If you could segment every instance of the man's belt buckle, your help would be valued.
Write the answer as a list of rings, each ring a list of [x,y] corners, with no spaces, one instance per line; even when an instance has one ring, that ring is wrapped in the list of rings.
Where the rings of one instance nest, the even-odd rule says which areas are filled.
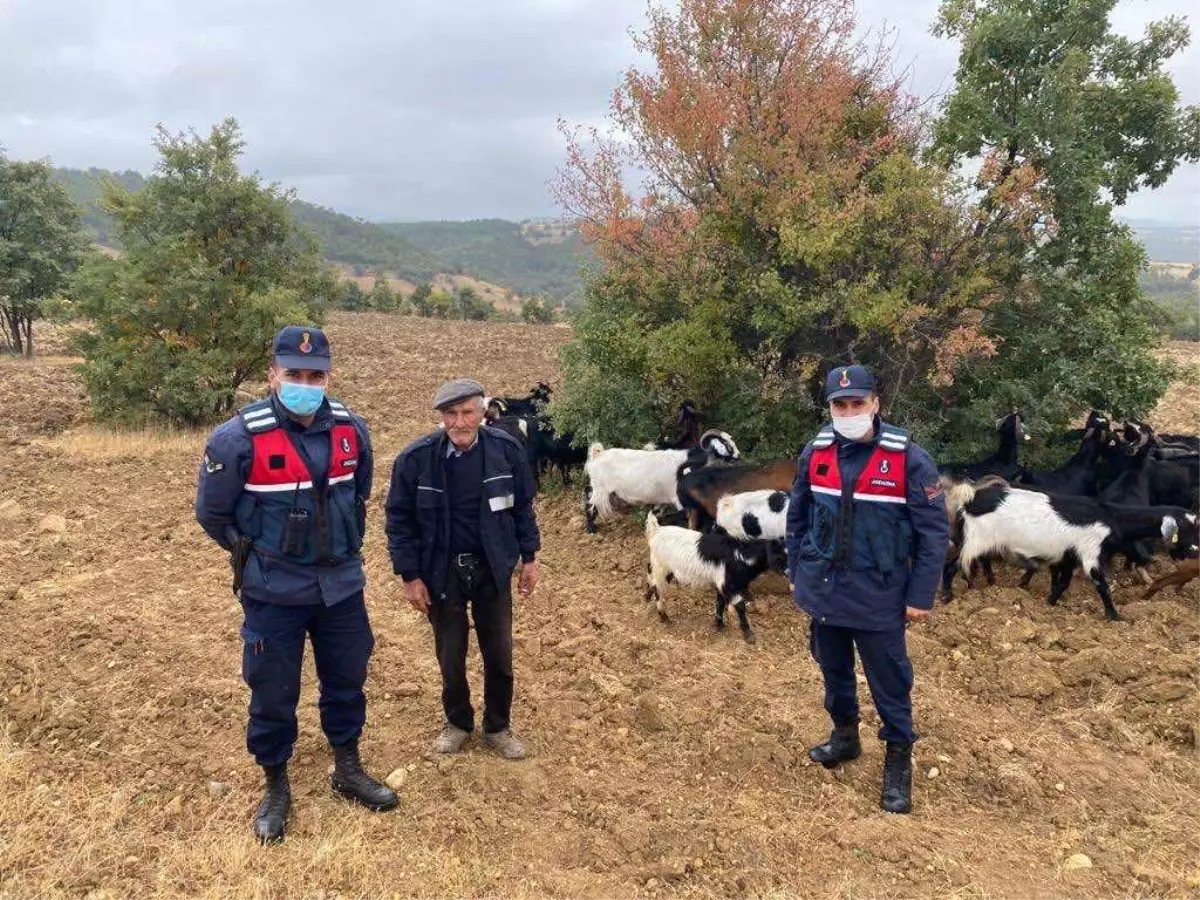
[[[455,558],[455,564],[460,568],[475,568],[478,564],[478,557],[474,554],[468,553],[458,554]]]

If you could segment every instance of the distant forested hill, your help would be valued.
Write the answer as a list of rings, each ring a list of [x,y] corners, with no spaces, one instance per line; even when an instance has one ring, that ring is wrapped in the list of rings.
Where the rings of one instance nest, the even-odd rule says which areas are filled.
[[[116,181],[131,191],[139,191],[146,181],[137,171],[128,170],[121,172],[92,168],[85,170],[66,168],[57,168],[54,173],[66,187],[73,200],[83,209],[83,223],[94,233],[96,243],[112,247],[118,246],[117,238],[111,232],[112,218],[97,208],[96,202],[101,195],[102,185],[105,181]]]
[[[447,268],[445,262],[416,246],[411,242],[380,225],[351,217],[323,207],[297,200],[293,204],[293,210],[299,220],[316,236],[326,259],[366,270],[383,270],[391,272],[406,280],[418,283],[426,281]]]
[[[446,263],[454,273],[467,273],[487,281],[511,287],[522,295],[543,294],[562,299],[577,292],[581,283],[580,270],[592,258],[577,231],[552,223],[518,223],[498,218],[460,222],[438,221],[406,223],[385,223],[383,227]]]
[[[1200,226],[1189,226],[1142,220],[1129,220],[1128,222],[1145,248],[1149,259],[1153,262],[1200,264]]]
[[[327,260],[361,271],[386,271],[413,283],[425,282],[438,273],[462,274],[507,288],[520,295],[544,294],[563,302],[574,298],[580,287],[580,268],[589,257],[576,230],[555,222],[519,223],[502,220],[377,224],[297,199],[292,205],[297,218],[315,235]],[[95,168],[86,170],[59,168],[55,172],[84,211],[84,221],[100,244],[116,248],[120,243],[112,232],[112,219],[95,206],[105,180],[115,180],[130,190],[139,190],[146,180],[135,171],[116,172]]]

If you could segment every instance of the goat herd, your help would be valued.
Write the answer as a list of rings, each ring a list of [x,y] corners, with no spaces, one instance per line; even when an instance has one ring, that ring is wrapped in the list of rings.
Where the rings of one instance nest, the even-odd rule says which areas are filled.
[[[1200,437],[1157,433],[1147,425],[1133,420],[1115,428],[1107,417],[1093,409],[1084,427],[1058,436],[1055,441],[1079,443],[1074,455],[1059,469],[1045,471],[1022,466],[1019,447],[1030,438],[1025,415],[1015,410],[997,421],[998,452],[980,461],[939,465],[952,537],[943,577],[943,600],[951,600],[956,572],[970,581],[980,568],[993,585],[993,561],[1008,560],[1024,565],[1023,589],[1041,568],[1050,568],[1049,604],[1057,603],[1079,567],[1091,580],[1110,619],[1119,619],[1105,574],[1110,559],[1118,554],[1149,583],[1145,567],[1160,547],[1181,563],[1175,571],[1148,585],[1147,597],[1172,584],[1178,589],[1199,575],[1197,509],[1200,502]],[[575,446],[573,435],[557,433],[543,413],[552,388],[540,382],[526,397],[487,398],[487,424],[505,431],[523,443],[535,477],[556,466],[569,487],[571,468],[583,465],[588,481],[584,501],[587,532],[628,506],[651,506],[645,528],[649,552],[647,600],[653,600],[661,619],[668,620],[662,599],[668,582],[716,588],[716,626],[723,627],[727,606],[734,606],[745,639],[755,640],[746,613],[749,584],[769,568],[786,573],[785,537],[787,508],[798,461],[794,457],[757,466],[741,462],[738,446],[729,434],[714,429],[701,433],[695,405],[685,401],[678,414],[679,435],[638,449],[606,448],[595,442],[585,452]]]

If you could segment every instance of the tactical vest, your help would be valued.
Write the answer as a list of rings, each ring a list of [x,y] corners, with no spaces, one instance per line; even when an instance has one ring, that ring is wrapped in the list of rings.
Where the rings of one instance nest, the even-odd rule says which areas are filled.
[[[335,422],[330,431],[331,446],[328,470],[317,479],[278,418],[270,400],[261,400],[242,409],[238,414],[252,441],[251,468],[235,513],[240,532],[253,536],[255,551],[305,564],[334,564],[356,557],[361,549],[365,510],[359,498],[355,478],[359,454],[359,437],[348,410],[337,400],[328,400]],[[296,553],[285,553],[288,522],[297,512],[308,521]]]
[[[906,566],[913,550],[913,530],[907,504],[906,452],[910,438],[909,432],[883,423],[878,440],[847,501],[843,500],[844,486],[839,467],[838,450],[832,425],[827,425],[813,441],[808,473],[811,494],[808,550],[813,551],[829,566],[858,570],[873,569],[886,574]]]

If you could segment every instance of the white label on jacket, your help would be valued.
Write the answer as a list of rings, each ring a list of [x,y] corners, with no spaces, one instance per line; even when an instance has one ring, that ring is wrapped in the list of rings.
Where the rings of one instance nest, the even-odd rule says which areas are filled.
[[[489,498],[489,506],[492,512],[497,512],[514,507],[514,495],[509,494],[501,496]]]

